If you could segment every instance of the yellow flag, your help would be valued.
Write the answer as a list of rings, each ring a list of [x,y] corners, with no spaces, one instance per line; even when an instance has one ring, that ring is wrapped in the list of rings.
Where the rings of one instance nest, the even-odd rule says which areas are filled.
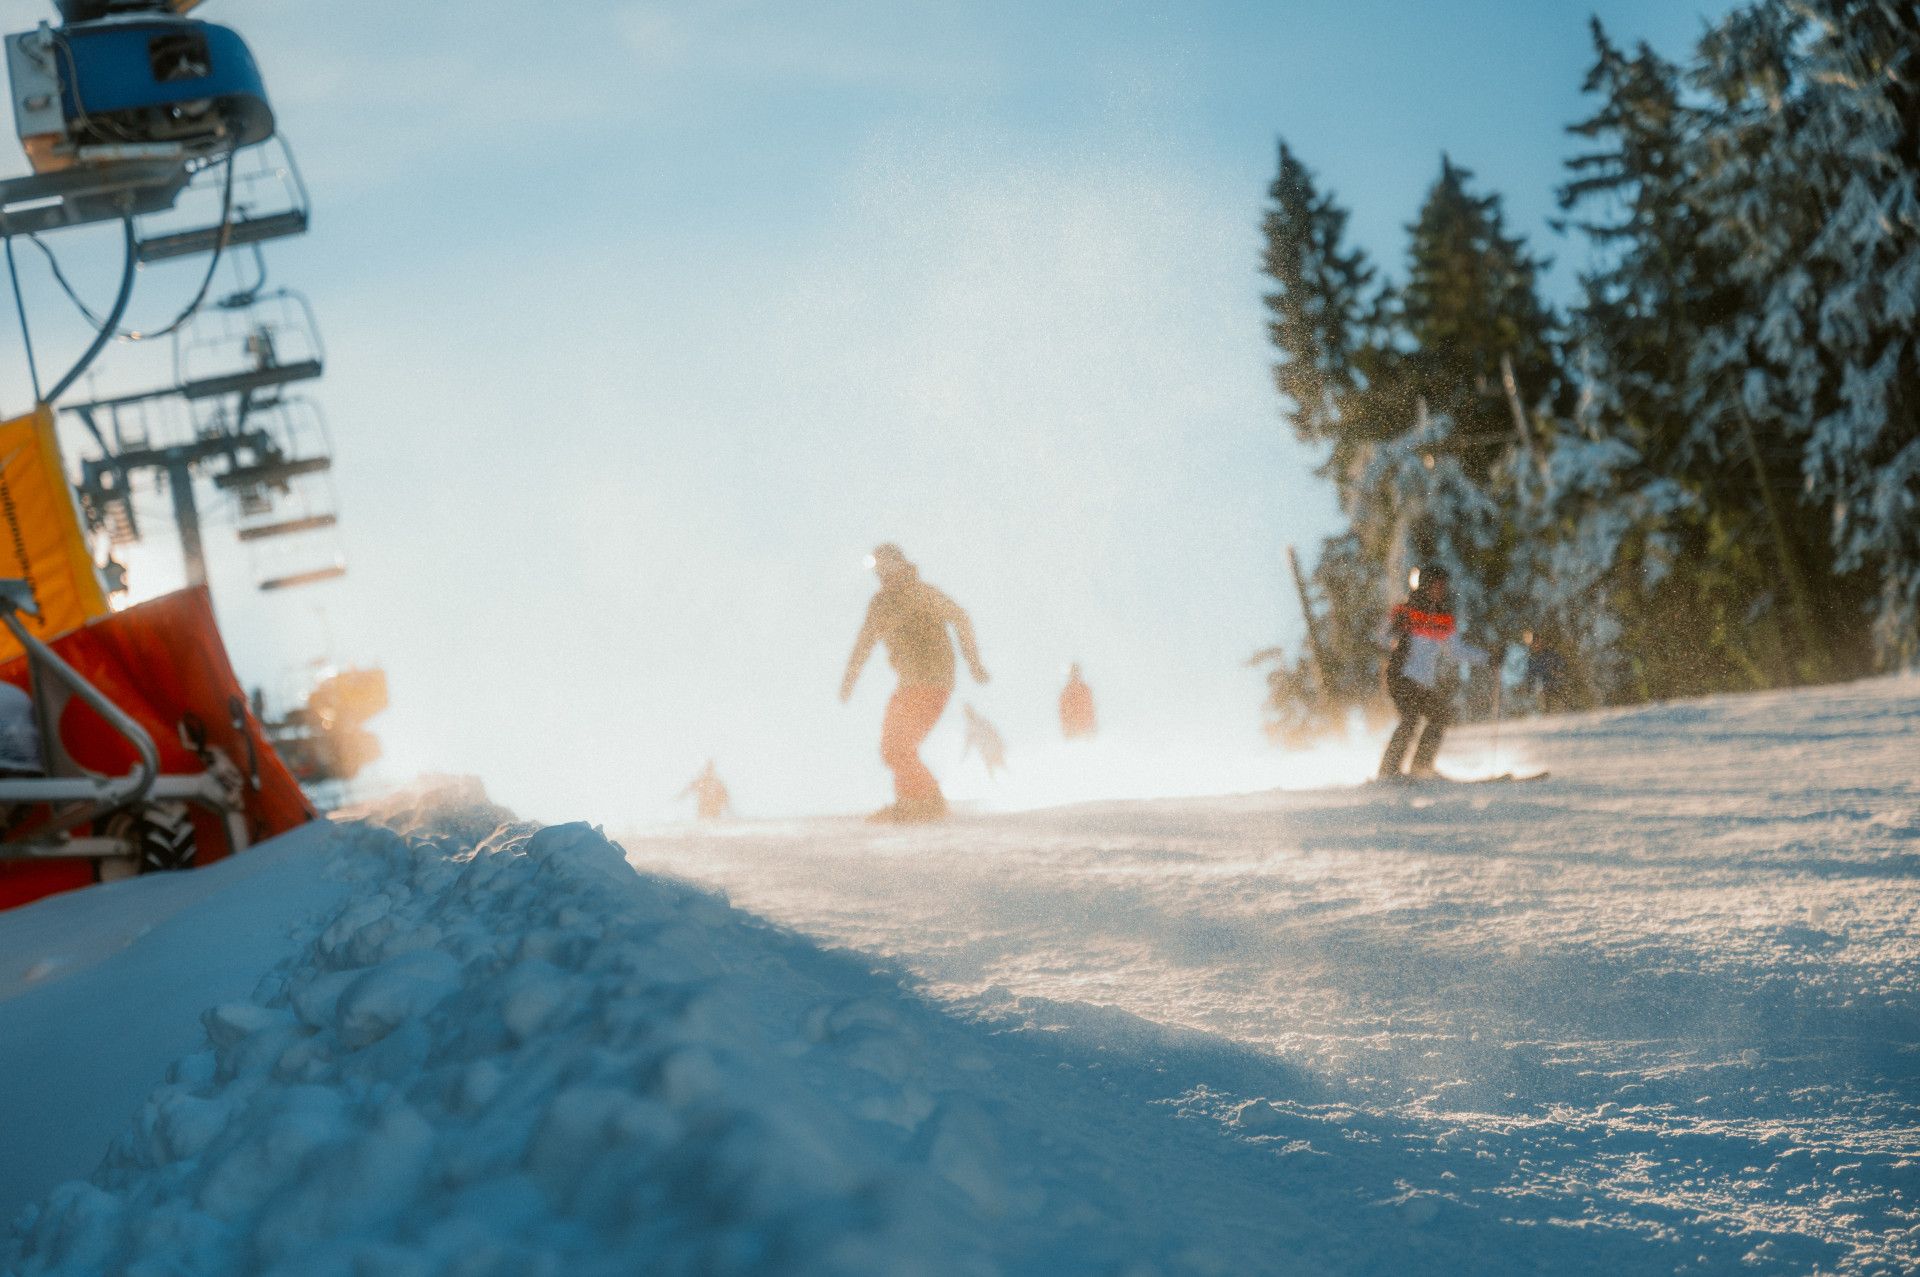
[[[28,630],[48,640],[73,630],[111,610],[89,550],[80,513],[61,458],[51,408],[42,404],[31,414],[0,423],[0,577],[27,579],[41,615],[22,618]],[[0,628],[0,660],[9,659],[21,650],[11,634]]]

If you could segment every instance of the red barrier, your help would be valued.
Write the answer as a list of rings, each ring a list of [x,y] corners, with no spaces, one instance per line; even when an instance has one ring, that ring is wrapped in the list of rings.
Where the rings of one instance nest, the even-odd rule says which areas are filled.
[[[61,657],[150,733],[158,750],[163,774],[192,775],[206,770],[201,758],[181,741],[180,727],[186,723],[222,752],[249,778],[245,799],[249,841],[256,843],[314,818],[315,811],[266,738],[233,671],[218,632],[206,587],[195,586],[99,619],[50,643]],[[131,768],[135,754],[92,709],[76,698],[68,703],[58,730],[69,755],[85,769],[120,775]],[[87,861],[0,861],[0,909],[91,883],[95,875]],[[226,837],[216,822],[196,810],[200,865],[225,856]],[[0,678],[25,688],[28,676],[25,657],[0,665]]]

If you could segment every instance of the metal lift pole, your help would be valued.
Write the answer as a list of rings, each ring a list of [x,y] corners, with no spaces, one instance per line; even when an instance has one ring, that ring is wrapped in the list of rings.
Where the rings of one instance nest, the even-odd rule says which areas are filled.
[[[183,555],[187,583],[189,587],[207,584],[207,576],[200,522],[194,493],[190,457],[177,456],[170,459],[166,467],[176,523]]]

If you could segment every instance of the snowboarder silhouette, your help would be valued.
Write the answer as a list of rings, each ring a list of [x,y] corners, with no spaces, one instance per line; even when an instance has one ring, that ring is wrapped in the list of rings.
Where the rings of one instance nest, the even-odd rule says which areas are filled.
[[[969,703],[963,706],[967,724],[961,759],[965,759],[969,752],[977,750],[991,778],[1006,767],[1004,741],[996,728]]]
[[[1098,732],[1091,689],[1083,679],[1080,665],[1076,662],[1070,665],[1067,683],[1059,698],[1059,712],[1063,736],[1069,740],[1091,738]]]
[[[1401,717],[1380,760],[1379,777],[1390,780],[1439,778],[1434,762],[1453,713],[1452,699],[1459,662],[1485,663],[1488,654],[1458,639],[1454,617],[1447,607],[1449,574],[1438,566],[1414,572],[1412,592],[1405,602],[1393,608],[1385,634],[1390,643],[1385,672],[1388,692]],[[1402,766],[1410,746],[1414,747],[1410,769],[1403,778]]]
[[[880,582],[848,661],[839,697],[847,701],[876,642],[884,643],[899,680],[884,717],[880,753],[893,775],[896,801],[872,816],[877,821],[914,822],[941,819],[948,811],[937,781],[919,757],[919,748],[941,716],[955,684],[955,652],[947,631],[951,625],[975,682],[985,684],[990,677],[980,661],[971,622],[964,610],[943,592],[920,578],[918,570],[897,545],[884,543],[868,559]]]
[[[701,773],[678,795],[681,800],[693,795],[696,799],[696,813],[699,820],[708,821],[721,819],[729,815],[731,810],[730,795],[726,786],[718,776],[714,761],[709,759]]]

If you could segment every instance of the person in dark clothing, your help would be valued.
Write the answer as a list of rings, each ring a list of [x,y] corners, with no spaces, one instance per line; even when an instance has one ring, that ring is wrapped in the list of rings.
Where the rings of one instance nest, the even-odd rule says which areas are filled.
[[[1522,642],[1526,650],[1526,663],[1521,686],[1537,690],[1541,711],[1548,713],[1557,713],[1567,708],[1564,692],[1565,663],[1548,639],[1530,630],[1523,633]]]
[[[1447,602],[1449,578],[1444,568],[1417,570],[1409,599],[1392,610],[1385,634],[1388,644],[1386,687],[1400,717],[1379,765],[1379,777],[1390,780],[1438,778],[1434,760],[1453,717],[1453,698],[1460,662],[1485,663],[1487,653],[1460,640]],[[1410,747],[1413,753],[1409,770],[1402,772]]]

